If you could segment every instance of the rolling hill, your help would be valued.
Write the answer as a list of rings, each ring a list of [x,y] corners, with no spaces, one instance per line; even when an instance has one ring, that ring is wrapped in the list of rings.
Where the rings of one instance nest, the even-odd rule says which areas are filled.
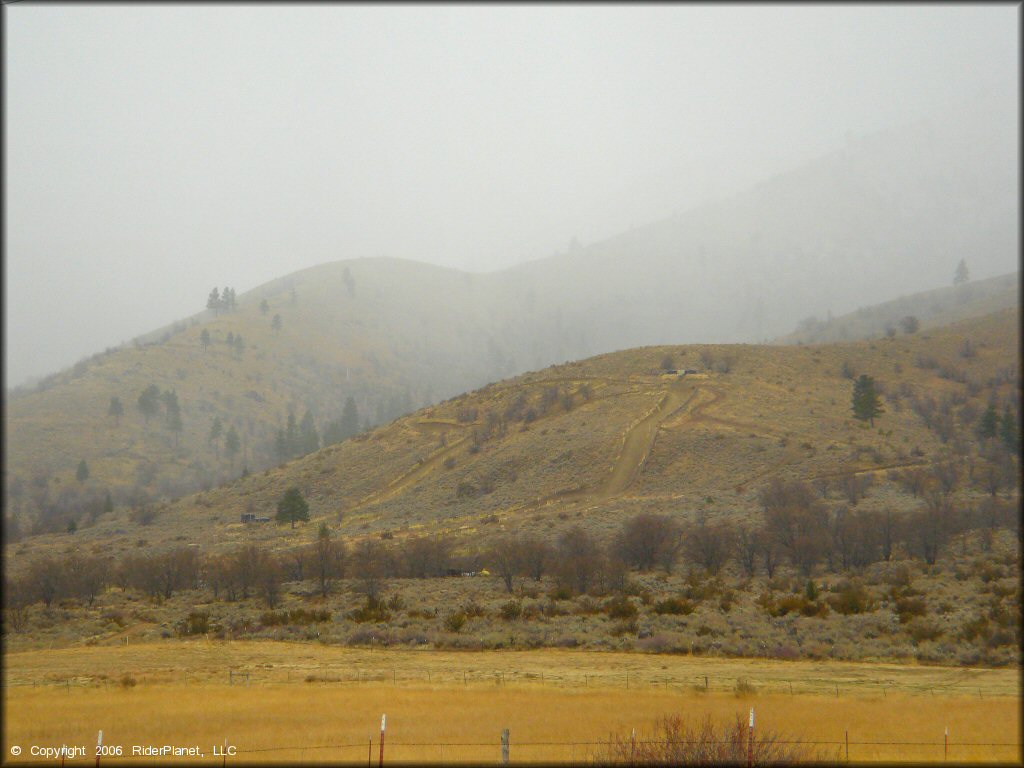
[[[52,531],[99,513],[109,490],[114,505],[169,499],[280,463],[275,440],[291,414],[298,426],[305,414],[321,435],[352,397],[362,426],[383,424],[403,413],[517,373],[587,356],[646,345],[760,341],[784,333],[809,315],[880,300],[949,279],[928,273],[945,258],[951,270],[965,252],[978,275],[1000,271],[1016,257],[1018,234],[1014,121],[1004,105],[981,102],[971,107],[992,114],[985,135],[969,134],[948,116],[870,137],[741,194],[570,252],[495,273],[473,274],[396,259],[355,259],[312,267],[242,293],[233,313],[203,312],[120,348],[99,353],[25,391],[8,392],[5,412],[6,508],[23,530]],[[150,385],[176,395],[180,408],[180,431],[164,413],[146,419],[135,406],[140,393]],[[120,398],[125,415],[107,416],[112,397]],[[234,428],[239,450],[229,456],[226,434]],[[76,470],[84,460],[89,480],[76,481]],[[223,425],[221,437],[210,439],[216,419]],[[243,336],[242,352],[225,342]],[[209,289],[197,286],[197,307]],[[971,311],[991,310],[984,302]]]
[[[154,503],[144,523],[120,508],[72,534],[34,537],[15,544],[19,558],[68,547],[114,554],[131,552],[141,539],[155,549],[191,543],[208,552],[225,551],[245,541],[264,541],[281,550],[310,541],[321,521],[348,540],[381,535],[398,539],[426,534],[448,534],[463,546],[478,547],[501,532],[526,531],[552,536],[577,523],[604,537],[637,512],[667,513],[682,519],[748,516],[758,508],[758,495],[771,477],[819,482],[839,495],[842,479],[854,475],[873,477],[873,491],[860,501],[861,509],[909,508],[914,502],[890,471],[932,465],[954,455],[975,456],[973,433],[987,404],[1017,409],[1019,312],[1016,308],[896,338],[815,346],[711,345],[646,347],[607,354],[522,375],[428,407],[339,444],[177,501]],[[297,527],[239,523],[242,512],[271,516],[286,488],[298,487],[309,501],[311,524]],[[863,373],[875,377],[886,409],[873,428],[851,417],[852,377]],[[667,367],[697,371],[685,376],[664,372]],[[949,434],[937,414],[949,414]]]
[[[1002,309],[1020,306],[1020,273],[1011,273],[1006,275],[956,286],[951,286],[902,297],[870,307],[864,307],[843,316],[821,320],[815,317],[804,319],[797,330],[776,340],[775,343],[788,344],[822,343],[875,338],[907,331],[915,326],[911,323],[904,324],[906,318],[916,318],[918,326],[924,328],[937,327]]]

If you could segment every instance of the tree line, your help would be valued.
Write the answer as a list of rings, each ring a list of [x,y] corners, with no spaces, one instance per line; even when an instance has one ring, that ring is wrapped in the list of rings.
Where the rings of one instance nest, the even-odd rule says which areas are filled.
[[[715,576],[727,568],[746,578],[763,573],[771,578],[784,565],[808,578],[817,571],[840,573],[901,557],[916,558],[932,564],[948,553],[956,537],[974,536],[978,547],[990,549],[995,530],[1008,527],[1021,537],[1021,525],[1013,503],[991,496],[975,506],[957,506],[937,482],[927,484],[923,508],[900,516],[888,511],[861,511],[842,505],[829,509],[807,483],[774,480],[760,493],[760,521],[744,522],[700,516],[695,521],[681,521],[668,515],[640,513],[625,521],[615,535],[603,542],[577,524],[550,541],[535,535],[504,535],[485,548],[456,555],[456,541],[442,536],[413,537],[397,543],[387,533],[346,544],[321,523],[313,542],[279,554],[253,542],[226,554],[201,555],[196,547],[185,546],[162,552],[129,555],[116,562],[108,557],[76,553],[58,558],[49,555],[30,562],[19,576],[4,579],[13,624],[29,604],[49,605],[71,597],[90,604],[105,588],[133,589],[155,601],[167,600],[176,592],[206,588],[216,600],[232,602],[257,596],[271,609],[278,605],[285,582],[312,582],[320,595],[329,595],[339,579],[348,578],[372,606],[388,579],[442,577],[489,568],[512,594],[519,580],[551,577],[562,597],[588,593],[601,594],[623,589],[631,570],[673,572],[681,563]],[[286,522],[286,497],[279,507],[279,520]]]

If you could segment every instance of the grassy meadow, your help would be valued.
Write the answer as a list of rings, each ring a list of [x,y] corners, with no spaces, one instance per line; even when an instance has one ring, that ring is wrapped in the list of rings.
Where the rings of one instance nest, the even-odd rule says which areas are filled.
[[[232,744],[244,762],[364,761],[372,738],[373,760],[378,759],[380,715],[387,713],[386,760],[419,762],[498,761],[501,729],[510,728],[513,762],[585,762],[602,756],[609,737],[649,736],[656,721],[666,715],[727,720],[755,709],[758,727],[816,744],[817,757],[845,759],[845,737],[849,734],[851,761],[941,761],[944,728],[950,731],[949,759],[959,762],[1011,761],[1020,758],[1018,670],[958,670],[923,666],[735,660],[568,651],[501,652],[369,651],[302,644],[200,641],[14,653],[7,656],[5,756],[13,744],[95,744],[96,730],[104,730],[104,744],[198,744],[212,761],[212,745]]]

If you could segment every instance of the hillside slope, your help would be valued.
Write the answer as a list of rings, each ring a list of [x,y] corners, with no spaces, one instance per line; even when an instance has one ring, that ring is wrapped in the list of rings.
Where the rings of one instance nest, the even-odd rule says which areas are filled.
[[[237,311],[213,317],[207,311],[125,348],[103,352],[23,393],[8,393],[6,406],[7,509],[19,515],[21,527],[54,530],[97,513],[109,488],[115,503],[172,497],[279,463],[274,440],[291,413],[298,424],[307,411],[320,435],[353,397],[361,425],[381,424],[421,406],[518,372],[615,350],[653,344],[758,341],[789,331],[802,319],[850,303],[865,305],[936,282],[928,266],[948,259],[949,269],[966,253],[976,275],[1002,271],[1015,261],[1019,237],[1015,121],[1004,105],[981,103],[972,107],[992,114],[985,135],[968,134],[940,115],[934,121],[873,136],[736,196],[562,255],[483,276],[393,259],[356,259],[307,269],[242,294]],[[178,395],[182,425],[179,433],[160,414],[146,421],[135,406],[139,395],[149,385]],[[106,416],[111,397],[119,397],[127,413],[121,418]],[[239,439],[237,455],[227,456],[226,433],[233,427]],[[225,343],[229,335],[243,337],[246,349],[238,354]],[[87,485],[74,479],[82,460],[90,473]],[[224,428],[219,440],[209,439],[216,418]],[[270,325],[275,314],[283,320],[279,332]],[[205,296],[206,286],[197,288],[197,307]]]
[[[432,401],[512,372],[496,350],[497,327],[485,321],[486,309],[471,275],[415,263],[392,260],[358,260],[313,267],[241,295],[236,311],[202,314],[128,347],[103,353],[46,383],[40,390],[8,399],[6,411],[8,491],[13,508],[61,506],[61,498],[82,496],[74,475],[77,464],[85,459],[93,483],[115,488],[115,502],[135,496],[168,497],[219,483],[248,466],[251,470],[276,464],[275,438],[291,412],[298,423],[309,410],[319,435],[341,414],[347,397],[357,405],[360,426],[384,422]],[[149,385],[177,394],[183,428],[175,434],[164,407],[147,419],[136,404],[141,393]],[[229,455],[225,436],[233,427],[240,438],[237,455]],[[126,412],[121,417],[108,415],[111,397],[119,398]],[[223,423],[220,438],[210,440],[215,418]],[[240,335],[244,341],[241,352],[227,341]]]
[[[795,331],[776,340],[775,343],[787,344],[822,343],[873,338],[907,332],[915,327],[905,318],[914,318],[921,328],[938,327],[965,319],[1020,305],[1020,273],[1011,274],[933,290],[902,297],[858,310],[842,316],[823,320],[813,317],[803,320]]]
[[[650,511],[692,520],[697,514],[743,518],[758,509],[758,495],[771,477],[818,481],[838,495],[844,478],[856,475],[874,478],[875,486],[860,508],[901,508],[916,503],[888,471],[931,466],[949,456],[981,468],[974,436],[981,413],[990,402],[1019,415],[1019,311],[1013,309],[908,336],[821,346],[711,345],[640,348],[604,355],[506,380],[428,408],[286,464],[171,503],[155,504],[148,524],[132,522],[127,511],[116,510],[72,535],[38,536],[15,545],[20,555],[62,547],[91,548],[108,554],[130,552],[140,537],[155,548],[188,541],[207,551],[227,550],[243,541],[262,540],[284,549],[310,540],[321,521],[347,539],[383,534],[396,538],[441,532],[474,547],[503,531],[530,531],[548,537],[579,522],[599,536],[608,534],[634,513]],[[241,512],[272,516],[286,488],[298,487],[309,501],[311,525],[241,524]],[[851,418],[851,373],[874,376],[886,410],[873,427]],[[667,363],[699,371],[682,377],[661,371]],[[943,416],[948,413],[950,432],[943,433]]]

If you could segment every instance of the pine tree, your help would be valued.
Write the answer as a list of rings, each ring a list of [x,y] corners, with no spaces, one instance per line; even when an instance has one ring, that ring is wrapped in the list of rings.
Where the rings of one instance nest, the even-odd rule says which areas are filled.
[[[259,307],[261,314],[266,315],[269,311],[269,305],[268,301],[264,298],[260,303]]]
[[[295,417],[293,411],[289,410],[285,432],[286,450],[289,457],[293,456],[298,452],[299,442],[299,435]]]
[[[208,441],[211,444],[219,440],[223,432],[223,426],[220,417],[215,415],[211,428]]]
[[[309,521],[308,508],[308,504],[297,487],[292,487],[286,491],[284,495],[277,505],[277,513],[274,519],[278,522],[290,522],[293,529],[296,521]]]
[[[271,323],[272,329],[276,332],[280,332],[282,325],[282,320],[280,314],[275,314],[273,318]]]
[[[120,418],[124,413],[124,407],[120,398],[112,395],[108,409],[108,416],[113,416],[115,419],[115,423],[119,425]]]
[[[79,464],[76,471],[76,478],[79,483],[83,483],[89,478],[89,470],[86,462],[83,458]]]
[[[177,448],[179,436],[183,429],[183,426],[178,398],[174,390],[164,391],[161,397],[165,406],[165,425],[174,434],[175,446]]]
[[[240,449],[240,439],[233,425],[228,431],[225,438],[225,450],[231,463],[232,469],[235,456],[237,455]]]
[[[287,440],[284,430],[279,428],[274,443],[274,451],[278,461],[283,461],[287,459],[289,455],[288,449]]]
[[[320,446],[319,436],[316,429],[313,416],[311,412],[307,410],[302,420],[299,428],[298,445],[299,453],[304,455],[316,451]]]
[[[994,438],[997,434],[999,425],[999,417],[994,404],[990,403],[979,421],[978,435],[982,440]]]
[[[215,312],[215,317],[218,313],[222,305],[220,295],[217,287],[214,287],[208,297],[207,305],[207,309],[213,309]]]
[[[155,384],[151,384],[141,393],[138,399],[138,406],[144,417],[144,420],[148,423],[149,418],[157,413],[159,406],[159,389]]]
[[[1014,453],[1019,453],[1021,448],[1019,433],[1019,427],[1017,418],[1008,403],[1005,408],[1000,423],[1000,438],[1008,450]]]
[[[969,280],[969,272],[965,260],[961,259],[957,265],[953,283],[957,286],[967,283]]]
[[[873,428],[873,419],[884,412],[880,398],[875,390],[873,378],[863,373],[854,383],[852,401],[853,416],[859,420],[868,421]]]
[[[349,396],[346,400],[341,418],[341,431],[344,440],[359,433],[359,419],[357,407],[353,397]]]
[[[340,442],[358,434],[360,430],[359,420],[357,407],[353,397],[349,396],[346,400],[340,419],[332,421],[325,431],[324,436],[324,445]]]
[[[200,335],[200,341],[205,351],[208,348],[211,340],[210,335],[208,329],[204,328]]]

